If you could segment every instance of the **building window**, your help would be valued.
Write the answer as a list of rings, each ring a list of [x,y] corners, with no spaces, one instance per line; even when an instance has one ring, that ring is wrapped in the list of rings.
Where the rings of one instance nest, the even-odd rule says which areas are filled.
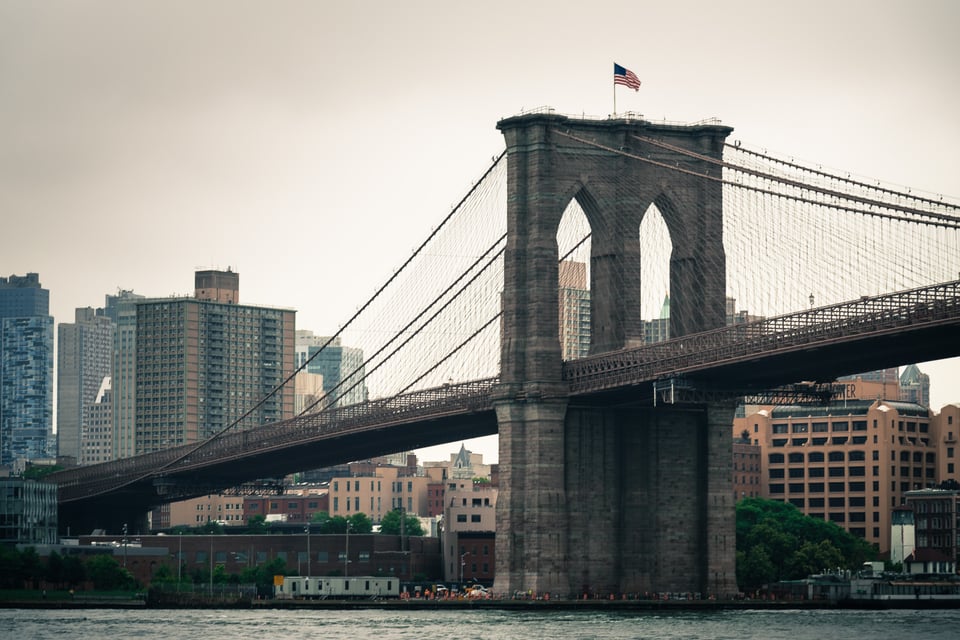
[[[463,523],[467,522],[467,519],[466,514],[457,514],[456,519],[457,522]]]
[[[477,523],[481,522],[481,518],[480,514],[471,514],[471,522],[476,523]]]

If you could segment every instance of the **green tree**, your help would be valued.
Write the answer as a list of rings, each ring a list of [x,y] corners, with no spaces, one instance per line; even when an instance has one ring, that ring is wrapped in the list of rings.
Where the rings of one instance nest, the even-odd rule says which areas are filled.
[[[213,577],[213,582],[217,584],[224,584],[229,582],[229,577],[226,571],[225,566],[221,564],[217,564],[214,568]]]
[[[276,558],[259,566],[245,568],[240,574],[239,579],[241,583],[256,583],[258,594],[265,597],[273,596],[274,575],[292,575],[293,572],[288,568],[284,560]]]
[[[176,583],[176,579],[172,571],[169,566],[164,564],[159,566],[153,573],[151,580],[151,584],[163,584]]]
[[[22,555],[14,546],[0,545],[0,588],[22,588],[24,580],[22,566]]]
[[[196,529],[197,535],[224,535],[224,528],[222,524],[212,520],[205,523]]]
[[[339,534],[346,533],[348,520],[342,516],[334,516],[323,523],[323,527],[321,533],[332,534]]]
[[[822,540],[819,544],[808,540],[803,543],[800,548],[794,552],[788,560],[787,573],[792,576],[806,576],[832,570],[847,564],[840,552],[830,540]]]
[[[18,577],[21,585],[27,582],[32,583],[33,588],[37,588],[39,581],[45,576],[45,568],[41,560],[34,547],[27,547],[20,552],[20,572]]]
[[[86,571],[86,567],[81,559],[78,555],[70,554],[64,557],[63,577],[68,586],[74,587],[87,580]]]
[[[370,533],[372,532],[372,522],[368,515],[362,512],[358,512],[348,518],[350,526],[350,532],[359,534]]]
[[[64,565],[63,558],[57,551],[51,551],[47,559],[45,575],[46,581],[54,585],[59,586],[65,582],[64,573]]]
[[[95,588],[101,590],[130,589],[135,587],[135,581],[128,570],[120,566],[113,556],[101,554],[90,558],[87,562],[87,573]]]
[[[737,565],[737,580],[741,588],[748,587],[752,589],[775,580],[777,571],[770,559],[767,549],[761,545],[757,545],[748,552],[738,551],[736,555]]]
[[[401,516],[403,525],[403,535],[412,536],[423,536],[425,533],[417,517],[409,514],[403,514],[400,510],[396,509],[383,516],[380,525],[380,533],[388,535],[401,535]]]
[[[249,518],[247,524],[247,534],[263,534],[267,532],[266,520],[264,515],[258,514]]]
[[[757,498],[748,498],[737,502],[736,515],[738,582],[741,588],[750,591],[772,581],[799,579],[826,569],[859,569],[866,560],[875,559],[876,551],[868,542],[849,533],[834,523],[806,516],[791,504]]]
[[[26,479],[41,480],[46,476],[64,468],[62,466],[54,465],[47,466],[35,465],[31,465],[22,473],[22,477]]]

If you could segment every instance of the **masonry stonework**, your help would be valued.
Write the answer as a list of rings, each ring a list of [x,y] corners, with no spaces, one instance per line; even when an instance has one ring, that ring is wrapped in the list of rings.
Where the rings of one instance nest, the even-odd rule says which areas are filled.
[[[727,595],[735,590],[733,505],[730,496],[730,412],[724,406],[660,407],[573,407],[563,378],[558,315],[558,227],[567,205],[576,198],[591,225],[591,354],[637,345],[643,340],[640,318],[640,268],[639,225],[650,204],[657,204],[670,232],[671,335],[677,336],[723,326],[725,318],[725,272],[722,236],[722,197],[719,183],[664,168],[681,164],[694,171],[719,176],[717,166],[643,142],[652,137],[718,160],[730,128],[717,125],[673,126],[626,120],[574,120],[551,114],[533,114],[500,121],[508,152],[508,230],[503,301],[501,381],[493,396],[499,424],[501,482],[497,508],[497,592],[533,591],[566,596],[587,592],[691,591]],[[657,162],[644,164],[629,155],[641,153]]]

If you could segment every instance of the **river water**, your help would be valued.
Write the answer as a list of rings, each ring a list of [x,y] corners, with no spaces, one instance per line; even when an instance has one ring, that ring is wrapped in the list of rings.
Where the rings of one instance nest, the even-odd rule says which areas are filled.
[[[441,610],[253,610],[36,610],[0,609],[0,638],[23,640],[68,639],[73,640],[124,640],[128,638],[175,640],[214,640],[220,638],[253,638],[274,640],[322,638],[326,640],[372,638],[379,640],[413,639],[502,640],[527,640],[539,638],[607,640],[611,639],[850,640],[956,640],[960,626],[960,610],[833,611],[820,610],[673,612]]]

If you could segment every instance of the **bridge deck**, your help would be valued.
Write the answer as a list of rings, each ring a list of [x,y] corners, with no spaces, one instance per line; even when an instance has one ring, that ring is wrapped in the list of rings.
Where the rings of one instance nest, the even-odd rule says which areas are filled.
[[[960,280],[848,302],[674,339],[664,342],[565,362],[563,374],[573,396],[583,398],[613,393],[637,399],[656,381],[682,375],[695,384],[719,386],[744,391],[804,380],[827,380],[868,367],[875,368],[960,355]],[[152,505],[185,497],[183,484],[200,488],[198,495],[258,478],[273,477],[365,457],[496,433],[492,394],[498,380],[494,378],[434,388],[307,415],[243,431],[224,434],[203,443],[186,445],[130,458],[50,474],[49,480],[58,484],[60,503],[82,502],[122,491]]]

